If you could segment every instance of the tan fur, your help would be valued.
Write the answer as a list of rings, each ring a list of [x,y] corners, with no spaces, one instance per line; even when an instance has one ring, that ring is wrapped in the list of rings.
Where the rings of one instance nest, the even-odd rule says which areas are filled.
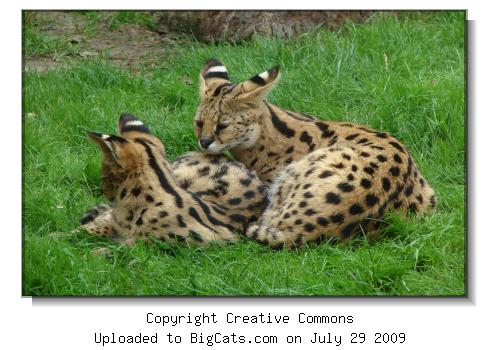
[[[257,172],[260,178],[271,185],[270,194],[270,204],[257,224],[250,228],[246,234],[263,243],[275,246],[286,245],[299,245],[305,241],[329,238],[348,240],[360,232],[361,227],[375,237],[376,224],[387,209],[396,209],[405,213],[412,211],[419,213],[427,212],[436,206],[435,192],[423,178],[407,149],[395,138],[387,133],[377,131],[365,126],[333,121],[322,121],[306,114],[284,110],[265,101],[265,97],[277,81],[278,75],[275,68],[266,81],[253,77],[251,85],[247,82],[232,86],[228,80],[218,79],[215,84],[210,77],[201,76],[201,99],[195,119],[195,131],[198,138],[214,139],[220,149],[230,149],[236,159]],[[217,133],[211,132],[220,122],[227,127]],[[215,89],[222,85],[226,86],[221,91],[230,90],[225,93],[214,94]],[[252,95],[252,86],[256,93]]]
[[[248,170],[244,166],[221,155],[208,155],[192,152],[182,156],[170,165],[165,159],[165,150],[162,143],[147,130],[125,130],[120,126],[120,137],[91,133],[90,138],[99,145],[103,153],[103,187],[105,196],[112,201],[113,205],[100,205],[90,210],[82,219],[80,229],[128,244],[132,244],[140,237],[154,237],[163,241],[179,241],[194,244],[206,244],[213,241],[228,242],[236,242],[238,238],[237,233],[244,231],[248,224],[256,221],[264,206],[266,198],[266,188],[254,173]],[[127,115],[128,121],[136,121],[133,116]]]

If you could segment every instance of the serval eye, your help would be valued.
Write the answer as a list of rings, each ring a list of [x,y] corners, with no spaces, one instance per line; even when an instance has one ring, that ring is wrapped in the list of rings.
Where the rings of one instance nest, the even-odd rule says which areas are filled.
[[[203,121],[199,120],[197,122],[196,120],[196,125],[198,128],[202,128],[203,126]]]
[[[226,124],[218,124],[216,127],[216,132],[219,132],[223,130],[229,126]]]

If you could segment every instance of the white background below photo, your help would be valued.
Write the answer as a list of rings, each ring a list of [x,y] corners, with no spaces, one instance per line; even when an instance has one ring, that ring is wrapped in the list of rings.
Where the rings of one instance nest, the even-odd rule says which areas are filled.
[[[498,181],[498,88],[499,76],[498,15],[494,2],[478,1],[456,1],[452,3],[432,1],[403,2],[410,9],[426,9],[450,6],[454,9],[468,9],[470,34],[469,43],[469,154],[469,195],[468,298],[428,298],[412,299],[394,298],[348,299],[320,298],[308,299],[258,298],[236,299],[193,298],[111,299],[68,299],[60,298],[34,299],[21,297],[21,49],[21,9],[68,8],[68,4],[61,1],[22,1],[14,5],[4,5],[0,21],[2,28],[2,101],[5,133],[1,140],[4,159],[2,177],[4,188],[1,209],[3,222],[2,283],[0,343],[4,349],[92,349],[102,348],[121,349],[169,348],[182,349],[223,348],[261,349],[330,347],[354,349],[495,349],[499,345],[498,250],[500,246],[497,218],[499,192]],[[219,323],[199,326],[191,324],[171,326],[147,322],[147,313],[158,315],[216,314]],[[325,2],[288,2],[280,6],[300,8],[309,5],[318,8],[400,8],[403,3],[391,1],[352,1],[347,3]],[[158,334],[158,344],[96,344],[95,339],[109,339],[113,332],[117,340],[120,335]],[[289,316],[289,323],[225,323],[227,313],[242,315],[271,314],[271,318]],[[352,316],[353,323],[299,323],[301,315]],[[207,345],[207,336],[217,334],[243,336],[252,343]],[[110,8],[108,1],[71,2],[71,8]],[[176,6],[188,7],[186,3],[179,4],[151,1],[145,5],[152,9]],[[121,1],[110,5],[128,9],[144,8],[144,3]],[[278,344],[257,344],[260,335],[276,335]],[[312,344],[315,334],[330,337],[331,344]],[[231,9],[235,3],[222,2],[197,5]],[[365,343],[351,343],[352,333],[366,333]],[[389,343],[375,344],[375,333],[388,334]],[[243,6],[260,8],[273,7],[273,3],[258,1]],[[168,332],[182,337],[182,344],[168,344]],[[302,344],[287,344],[287,336],[302,336]],[[192,333],[203,333],[204,343],[192,343]],[[337,347],[334,337],[342,335],[342,343]],[[397,334],[395,344],[390,339],[392,333]],[[397,343],[402,337],[405,333],[405,341]],[[193,339],[203,339],[199,334]]]

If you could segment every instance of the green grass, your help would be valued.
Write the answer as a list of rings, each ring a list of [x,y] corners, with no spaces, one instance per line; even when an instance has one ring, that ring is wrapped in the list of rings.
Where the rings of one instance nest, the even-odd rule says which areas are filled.
[[[43,33],[40,29],[44,26],[54,24],[49,21],[43,21],[36,17],[34,12],[29,12],[27,11],[23,13],[23,53],[25,57],[33,56],[44,57],[50,57],[54,59],[59,59],[66,56],[72,56],[76,54],[80,48],[80,44],[73,41],[69,38],[64,36],[58,37],[52,37]]]
[[[289,41],[259,37],[240,45],[225,44],[207,45],[190,41],[168,48],[159,68],[142,68],[134,73],[111,66],[108,62],[87,60],[68,69],[24,74],[23,211],[24,251],[23,268],[23,295],[351,295],[464,295],[464,168],[464,13],[439,13],[423,14],[404,14],[398,18],[382,14],[376,15],[363,25],[348,25],[338,33],[317,31]],[[282,107],[314,114],[324,119],[353,121],[391,132],[409,147],[424,175],[438,193],[438,210],[433,216],[404,218],[394,214],[386,214],[387,225],[381,238],[370,246],[361,238],[348,245],[307,247],[298,251],[273,251],[248,241],[236,245],[201,248],[167,245],[160,242],[142,242],[131,249],[84,233],[73,236],[52,234],[73,230],[85,209],[104,201],[99,190],[100,153],[85,137],[85,130],[113,132],[120,112],[128,111],[148,122],[154,133],[164,141],[170,159],[197,147],[192,127],[192,119],[197,105],[198,75],[204,59],[217,56],[226,64],[234,81],[241,81],[278,63],[282,68],[282,81],[268,99]],[[91,251],[104,245],[112,250],[109,256],[92,256]]]

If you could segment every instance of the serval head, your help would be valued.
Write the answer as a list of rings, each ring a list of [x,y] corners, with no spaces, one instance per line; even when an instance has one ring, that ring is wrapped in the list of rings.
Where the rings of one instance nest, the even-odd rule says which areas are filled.
[[[195,132],[202,150],[208,153],[217,154],[236,147],[248,148],[254,145],[260,134],[259,120],[265,109],[264,100],[279,79],[279,66],[274,67],[243,82],[236,84],[230,82],[226,67],[219,61],[215,59],[208,59],[200,73],[200,103],[194,121]]]
[[[118,194],[118,189],[122,186],[125,181],[141,178],[145,171],[149,169],[146,165],[149,158],[147,152],[153,152],[158,154],[158,158],[164,162],[165,150],[161,141],[152,135],[148,127],[141,121],[131,114],[122,114],[119,119],[118,126],[118,135],[111,135],[95,132],[88,132],[88,136],[100,149],[102,153],[102,188],[104,196],[110,201],[114,201]]]

